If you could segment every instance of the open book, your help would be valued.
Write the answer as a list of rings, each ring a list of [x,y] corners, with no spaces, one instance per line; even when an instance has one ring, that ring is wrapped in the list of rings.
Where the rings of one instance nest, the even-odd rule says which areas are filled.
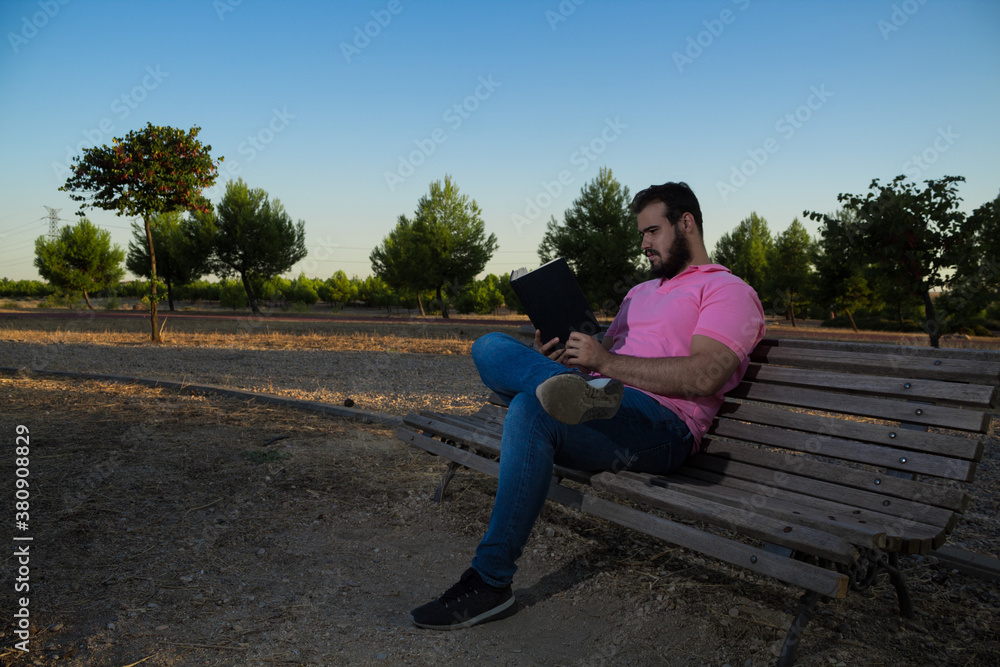
[[[535,328],[540,330],[543,344],[558,336],[560,342],[558,347],[562,347],[572,330],[595,336],[601,328],[582,291],[565,259],[558,258],[530,271],[524,268],[511,272],[511,285]]]

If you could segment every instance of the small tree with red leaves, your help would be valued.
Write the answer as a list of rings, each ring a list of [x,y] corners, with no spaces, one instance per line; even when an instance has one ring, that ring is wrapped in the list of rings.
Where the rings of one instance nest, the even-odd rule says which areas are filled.
[[[143,217],[151,266],[150,316],[153,342],[161,342],[157,321],[156,264],[150,221],[152,214],[185,210],[207,212],[211,204],[201,192],[215,183],[218,173],[217,163],[210,155],[211,145],[202,145],[197,139],[200,128],[194,125],[189,131],[147,124],[144,129],[130,132],[122,139],[114,138],[111,147],[105,145],[84,149],[82,157],[75,158],[70,168],[73,174],[59,190],[70,192],[71,199],[81,202],[79,216],[88,207],[117,211],[119,215]]]

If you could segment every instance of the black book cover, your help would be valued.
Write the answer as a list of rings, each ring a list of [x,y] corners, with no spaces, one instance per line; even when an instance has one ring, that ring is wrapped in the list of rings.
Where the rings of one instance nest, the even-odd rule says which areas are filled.
[[[562,347],[572,331],[579,331],[588,335],[596,335],[600,330],[600,326],[583,293],[565,259],[558,258],[530,271],[522,268],[511,273],[511,284],[534,328],[540,330],[543,343],[558,336],[560,342],[558,347]]]

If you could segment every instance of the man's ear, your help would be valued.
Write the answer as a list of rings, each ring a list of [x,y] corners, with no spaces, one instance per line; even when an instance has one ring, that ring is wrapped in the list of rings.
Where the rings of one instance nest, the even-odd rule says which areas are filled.
[[[685,212],[679,221],[685,233],[689,233],[693,231],[697,231],[697,227],[696,222],[693,216],[690,212]]]

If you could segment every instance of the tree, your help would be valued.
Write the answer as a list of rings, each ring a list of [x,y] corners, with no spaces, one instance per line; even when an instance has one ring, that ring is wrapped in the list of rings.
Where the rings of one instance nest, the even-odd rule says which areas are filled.
[[[456,310],[461,314],[474,313],[484,315],[492,313],[504,303],[504,295],[501,289],[501,281],[499,277],[493,274],[488,274],[484,279],[473,281],[460,295],[456,301]]]
[[[540,261],[544,263],[559,257],[565,258],[589,302],[605,312],[612,311],[620,304],[628,290],[644,277],[643,260],[637,240],[637,219],[632,209],[629,189],[618,182],[609,168],[602,166],[596,178],[582,187],[580,194],[563,214],[563,224],[558,224],[554,217],[550,219],[538,251]]]
[[[939,301],[949,312],[951,316],[960,320],[972,318],[991,304],[1000,300],[1000,196],[976,209],[969,217],[967,223],[969,231],[972,235],[972,249],[958,258],[955,275],[949,290]]]
[[[255,291],[253,286],[255,281],[264,281],[285,272],[306,256],[304,221],[293,222],[278,199],[271,200],[264,190],[250,188],[240,179],[227,182],[226,191],[215,213],[212,247],[212,262],[216,271],[221,275],[235,274],[239,276],[246,292],[249,305],[253,313],[260,314]]]
[[[161,341],[157,321],[156,256],[151,225],[151,214],[183,210],[206,210],[209,204],[202,191],[213,184],[217,177],[217,164],[210,156],[211,146],[202,145],[196,138],[201,129],[197,125],[187,132],[175,128],[155,126],[148,122],[142,130],[129,132],[124,139],[113,138],[113,148],[106,145],[84,149],[82,157],[76,158],[70,168],[73,173],[59,190],[71,192],[70,198],[81,203],[80,216],[85,207],[94,207],[117,211],[118,215],[141,216],[144,222],[150,261],[150,316],[153,342]]]
[[[731,232],[724,233],[717,242],[712,254],[713,262],[727,267],[735,275],[741,278],[761,295],[765,295],[768,271],[768,260],[774,244],[766,219],[753,212],[750,216],[741,221],[737,227]]]
[[[332,305],[339,302],[345,305],[357,296],[357,287],[346,275],[343,270],[338,270],[319,287],[317,291],[321,300]]]
[[[196,281],[204,272],[203,267],[211,248],[190,234],[189,226],[185,225],[180,211],[164,213],[153,213],[150,220],[150,230],[156,252],[158,278],[162,279],[166,286],[169,311],[174,311],[174,287]],[[151,275],[151,260],[145,230],[134,222],[132,226],[133,238],[129,243],[126,266],[129,271],[138,276]]]
[[[814,256],[814,244],[808,232],[796,217],[788,228],[776,238],[768,260],[768,277],[776,298],[776,303],[780,303],[791,321],[792,327],[796,327],[795,314],[795,304],[808,291],[811,278],[813,274],[812,260]]]
[[[293,302],[300,303],[311,306],[319,301],[319,296],[316,287],[316,281],[308,278],[301,272],[297,279],[291,283],[291,298]]]
[[[846,229],[857,251],[866,254],[878,269],[879,274],[900,288],[903,292],[920,298],[924,304],[925,328],[932,347],[939,347],[941,324],[936,317],[931,293],[947,285],[952,277],[947,272],[958,264],[963,254],[971,250],[972,228],[965,224],[967,218],[958,209],[957,183],[965,181],[963,177],[946,176],[941,179],[925,181],[926,187],[922,190],[901,175],[882,186],[877,178],[872,181],[868,195],[838,194],[838,200],[857,213],[858,221]],[[812,219],[823,220],[824,216],[811,212],[806,212]]]
[[[494,233],[487,236],[478,203],[461,193],[448,174],[444,181],[431,182],[429,194],[420,198],[412,220],[401,214],[396,226],[370,254],[373,272],[393,289],[416,295],[423,315],[424,311],[419,292],[434,290],[444,318],[448,317],[447,291],[456,293],[484,269],[498,246]]]
[[[36,239],[34,263],[42,277],[61,288],[73,291],[81,291],[89,309],[94,310],[87,292],[103,289],[118,283],[125,274],[121,264],[124,259],[124,253],[119,246],[111,244],[110,232],[98,228],[84,217],[75,226],[63,226],[54,240],[43,236]]]
[[[820,231],[820,237],[815,246],[813,261],[816,268],[815,294],[817,299],[832,310],[844,310],[854,331],[859,331],[852,313],[880,307],[879,299],[871,288],[867,276],[870,262],[853,247],[851,234],[847,231],[856,223],[857,215],[853,210],[845,208],[832,215],[825,216]]]

